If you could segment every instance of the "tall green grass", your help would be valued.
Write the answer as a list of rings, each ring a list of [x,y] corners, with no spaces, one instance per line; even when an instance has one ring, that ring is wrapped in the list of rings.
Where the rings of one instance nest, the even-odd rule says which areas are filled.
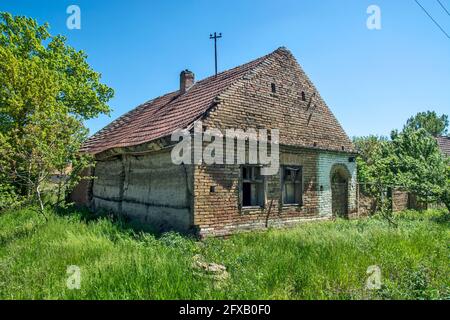
[[[48,222],[31,209],[0,214],[0,299],[450,299],[449,264],[450,225],[447,214],[439,211],[431,211],[424,213],[406,212],[394,217],[399,227],[394,228],[381,218],[375,217],[364,220],[309,223],[287,230],[274,230],[237,235],[226,240],[211,239],[201,242],[172,233],[157,236],[133,231],[123,224],[106,218],[86,219],[87,213],[77,212],[63,215],[50,212]],[[229,281],[217,286],[212,279],[200,275],[192,269],[192,257],[201,254],[206,261],[224,264],[230,274]],[[372,265],[380,266],[382,274],[382,289],[373,291],[365,289],[367,268]],[[81,267],[81,289],[67,289],[67,268],[70,264]]]

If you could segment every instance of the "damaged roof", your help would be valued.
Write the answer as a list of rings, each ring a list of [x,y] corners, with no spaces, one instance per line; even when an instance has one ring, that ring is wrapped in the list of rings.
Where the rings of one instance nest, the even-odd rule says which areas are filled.
[[[291,54],[287,49],[282,47],[267,55],[250,62],[207,78],[197,82],[187,92],[178,91],[172,92],[144,103],[120,117],[92,136],[83,145],[81,151],[93,154],[97,154],[115,148],[122,148],[140,145],[161,138],[169,136],[176,130],[182,128],[187,128],[207,113],[210,108],[214,106],[216,98],[233,84],[254,72],[259,66],[263,66],[271,63],[271,58],[291,56]],[[327,131],[341,131],[346,138],[333,138],[341,141],[334,141],[335,143],[345,145],[347,151],[354,150],[352,143],[342,130],[341,126],[331,113],[326,121]],[[323,126],[315,130],[324,130]],[[337,152],[342,150],[336,148]],[[311,145],[304,145],[305,148]]]
[[[126,147],[137,145],[170,135],[178,128],[185,128],[191,124],[205,113],[212,105],[215,98],[233,83],[242,77],[253,68],[263,61],[268,56],[266,56],[243,65],[197,82],[188,91],[183,94],[178,91],[170,93],[147,102],[120,117],[88,139],[82,147],[82,151],[94,154],[113,148]]]

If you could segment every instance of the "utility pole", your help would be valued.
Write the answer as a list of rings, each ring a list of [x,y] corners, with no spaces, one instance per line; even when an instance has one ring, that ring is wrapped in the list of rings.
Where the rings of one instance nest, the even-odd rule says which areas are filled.
[[[215,75],[216,77],[218,72],[217,53],[217,39],[218,39],[222,38],[222,33],[216,34],[218,33],[214,32],[214,35],[210,34],[210,39],[214,39],[215,58]]]

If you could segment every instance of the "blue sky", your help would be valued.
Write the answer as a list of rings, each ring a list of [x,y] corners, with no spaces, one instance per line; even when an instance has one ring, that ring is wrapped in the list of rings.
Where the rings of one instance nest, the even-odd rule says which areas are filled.
[[[116,97],[109,103],[113,109],[110,117],[103,116],[86,122],[92,134],[114,119],[143,102],[178,88],[180,71],[187,68],[195,72],[197,80],[214,73],[213,44],[209,39],[210,32],[222,32],[224,37],[219,41],[219,70],[231,68],[266,54],[281,46],[289,48],[315,84],[330,107],[349,135],[388,134],[393,128],[401,128],[410,115],[429,109],[442,113],[450,114],[450,41],[412,0],[287,0],[167,1],[129,0],[125,1],[53,0],[1,0],[0,10],[35,18],[41,23],[50,22],[52,34],[65,34],[71,45],[86,52],[94,69],[102,73],[104,82],[115,89]],[[450,17],[442,9],[436,0],[419,0],[442,26],[450,33]],[[381,8],[382,30],[368,30],[366,26],[368,5],[376,4]],[[66,8],[73,3],[81,8],[81,30],[69,30],[66,26],[67,15]],[[449,10],[450,0],[440,0]]]

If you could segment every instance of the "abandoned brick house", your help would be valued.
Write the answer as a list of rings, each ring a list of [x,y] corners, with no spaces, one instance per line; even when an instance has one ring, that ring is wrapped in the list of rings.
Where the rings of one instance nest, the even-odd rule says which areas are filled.
[[[314,86],[287,48],[280,48],[270,54],[243,65],[197,82],[192,71],[183,71],[180,76],[180,89],[145,103],[124,115],[94,135],[84,144],[83,151],[95,155],[96,165],[90,174],[97,178],[82,182],[72,193],[73,200],[94,210],[106,209],[163,230],[172,229],[184,232],[194,232],[202,236],[218,236],[245,230],[284,226],[310,219],[327,219],[335,215],[347,216],[357,212],[355,148],[350,140]],[[204,127],[221,129],[232,128],[275,128],[279,129],[280,169],[276,175],[260,176],[260,166],[217,164],[174,165],[171,159],[171,150],[175,143],[170,138],[173,131],[180,128],[192,128],[196,121],[202,121]]]

